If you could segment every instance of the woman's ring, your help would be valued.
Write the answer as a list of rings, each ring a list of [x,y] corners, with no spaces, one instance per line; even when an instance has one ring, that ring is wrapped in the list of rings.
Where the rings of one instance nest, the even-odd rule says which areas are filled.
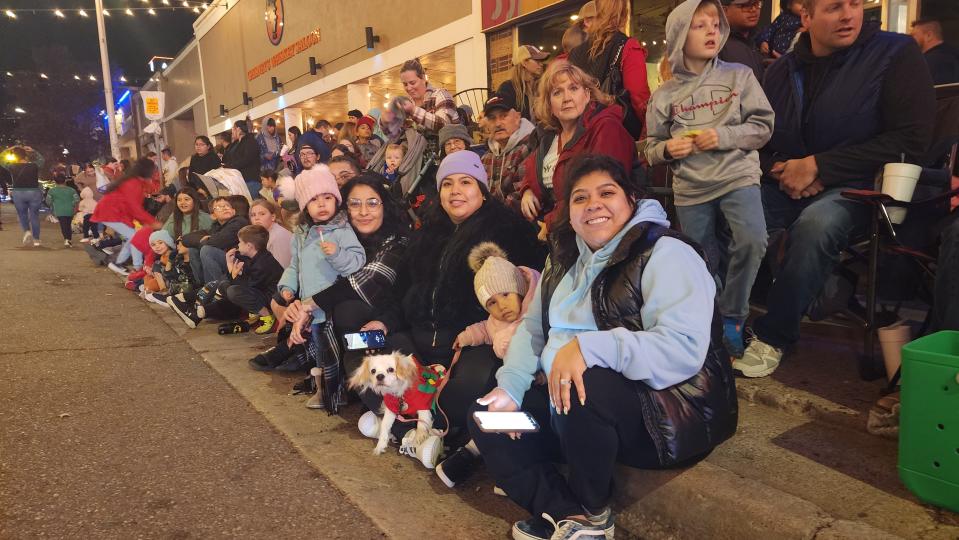
[[[571,380],[569,379],[560,379],[559,383],[562,385],[569,385],[571,384]]]

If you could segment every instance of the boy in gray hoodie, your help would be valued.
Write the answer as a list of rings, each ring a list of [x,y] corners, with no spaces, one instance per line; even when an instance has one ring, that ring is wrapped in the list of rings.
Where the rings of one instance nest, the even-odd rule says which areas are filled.
[[[739,64],[723,62],[716,57],[731,33],[723,9],[716,0],[686,0],[670,13],[666,22],[667,54],[672,76],[652,95],[646,118],[648,134],[644,153],[651,166],[667,162],[672,170],[676,208],[683,231],[711,254],[721,253],[718,258],[711,257],[711,269],[723,286],[718,305],[723,315],[725,343],[732,357],[740,358],[743,353],[742,327],[749,312],[748,297],[766,249],[767,237],[759,184],[761,173],[757,150],[765,145],[772,135],[774,113],[751,69]],[[728,224],[732,238],[727,242],[720,242],[717,233],[722,222]]]

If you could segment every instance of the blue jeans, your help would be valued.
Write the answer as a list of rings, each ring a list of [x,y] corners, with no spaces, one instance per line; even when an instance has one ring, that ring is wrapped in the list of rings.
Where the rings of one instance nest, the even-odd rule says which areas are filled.
[[[261,198],[259,192],[262,187],[261,181],[245,181],[246,184],[249,190],[251,199],[254,200]]]
[[[135,269],[141,269],[143,264],[143,253],[131,245],[130,241],[136,231],[134,228],[121,222],[103,222],[102,225],[111,228],[120,236],[123,241],[121,249],[116,258],[117,264],[122,264],[128,258],[132,258],[132,263]]]
[[[867,232],[870,211],[866,205],[842,198],[841,191],[848,188],[840,186],[828,189],[814,197],[797,200],[791,199],[774,184],[762,184],[762,193],[768,231],[786,231],[785,255],[778,273],[769,290],[767,301],[768,312],[753,323],[753,327],[760,340],[779,349],[797,342],[800,336],[800,323],[808,308],[821,291],[823,284],[838,262],[841,251],[849,245],[851,239]]]
[[[190,260],[191,269],[196,279],[202,279],[203,284],[224,279],[227,273],[226,256],[224,251],[218,248],[211,246],[203,246],[200,248],[189,248]]]
[[[767,238],[766,224],[763,213],[762,199],[759,186],[749,186],[729,192],[717,199],[691,206],[677,206],[676,210],[684,233],[702,246],[709,256],[709,265],[721,291],[718,302],[722,317],[744,321],[749,313],[749,295],[766,250]],[[731,239],[718,239],[717,223],[720,216],[730,227]],[[714,252],[720,256],[713,257]]]
[[[43,194],[41,190],[37,189],[12,189],[12,195],[13,201],[21,228],[24,231],[31,230],[34,241],[39,241],[40,237],[40,210],[43,200]]]

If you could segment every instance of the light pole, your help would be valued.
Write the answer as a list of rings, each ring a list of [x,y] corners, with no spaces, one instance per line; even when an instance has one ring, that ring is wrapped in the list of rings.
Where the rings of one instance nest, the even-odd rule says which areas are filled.
[[[95,0],[95,8],[100,50],[102,73],[105,94],[106,106],[111,152],[112,156],[119,159],[120,155],[118,137],[116,130],[114,101],[112,87],[112,77],[111,77],[103,12],[103,4],[102,0]]]

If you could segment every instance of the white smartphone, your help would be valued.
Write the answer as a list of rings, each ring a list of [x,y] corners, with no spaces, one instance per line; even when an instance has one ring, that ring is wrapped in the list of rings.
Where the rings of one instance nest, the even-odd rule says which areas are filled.
[[[541,428],[531,414],[522,411],[512,412],[498,412],[478,411],[473,414],[475,420],[482,431],[487,432],[500,432],[504,433],[515,432],[523,433],[526,432],[536,432]]]

